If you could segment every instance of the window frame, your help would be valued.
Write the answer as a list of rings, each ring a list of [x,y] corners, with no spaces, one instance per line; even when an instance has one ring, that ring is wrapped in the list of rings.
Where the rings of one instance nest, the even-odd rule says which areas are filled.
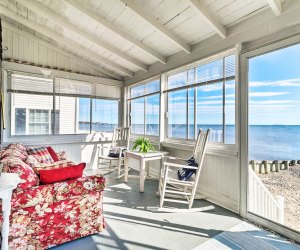
[[[27,115],[26,122],[26,134],[28,133],[29,137],[31,135],[50,135],[52,133],[51,114],[51,110],[47,109],[42,109],[38,108],[34,109],[30,108],[26,108],[26,117]],[[36,111],[46,111],[46,112],[48,116],[48,122],[30,122],[30,112],[33,111],[36,113]],[[47,124],[48,126],[48,134],[30,134],[30,125],[32,125],[33,124],[37,124],[41,125]]]
[[[187,89],[187,100],[186,105],[187,117],[187,121],[186,125],[188,125],[188,89],[193,88],[195,89],[194,104],[194,124],[197,124],[197,89],[199,86],[203,86],[219,82],[223,82],[223,127],[226,126],[225,122],[225,107],[224,103],[225,99],[225,91],[224,91],[226,82],[234,80],[235,86],[235,140],[235,144],[226,144],[223,139],[223,142],[219,142],[209,141],[209,144],[216,148],[220,148],[226,147],[237,148],[239,143],[238,126],[239,126],[238,121],[239,114],[238,111],[238,69],[239,62],[238,57],[238,50],[234,48],[217,54],[213,56],[202,59],[188,65],[169,71],[164,74],[164,85],[162,89],[162,94],[164,94],[164,111],[166,119],[164,129],[164,136],[163,141],[167,143],[171,143],[191,145],[195,142],[196,137],[197,133],[197,126],[195,126],[195,139],[188,139],[188,128],[186,134],[186,138],[180,138],[168,137],[169,114],[168,105],[168,93],[176,91],[183,89]],[[203,82],[198,82],[197,77],[197,67],[218,60],[223,59],[225,63],[225,58],[231,55],[235,57],[235,75],[227,77],[225,75],[225,64],[223,64],[223,77],[218,79],[211,80]],[[187,79],[188,77],[188,71],[194,68],[194,78],[194,83],[186,82],[188,83],[184,86],[168,89],[168,77],[172,75],[178,74],[185,71],[187,72]],[[227,135],[223,132],[223,138]]]
[[[240,79],[243,83],[240,87],[239,91],[241,99],[240,106],[240,163],[241,167],[240,174],[241,178],[240,187],[240,205],[239,212],[241,216],[254,222],[262,225],[272,230],[279,232],[283,235],[289,238],[296,240],[300,238],[300,232],[286,226],[273,221],[267,219],[259,215],[253,213],[248,210],[248,148],[248,118],[249,112],[248,108],[249,102],[249,80],[248,75],[249,63],[249,59],[253,57],[259,56],[267,53],[285,48],[296,44],[300,44],[300,35],[296,35],[288,38],[283,39],[270,43],[260,43],[258,47],[256,43],[256,47],[251,47],[251,43],[245,45],[245,48],[240,57]]]
[[[97,133],[92,131],[92,113],[90,115],[90,127],[89,132],[85,133],[77,133],[59,134],[55,133],[55,126],[56,118],[54,114],[52,118],[52,112],[56,113],[56,98],[60,96],[66,96],[82,98],[90,98],[90,111],[92,112],[92,100],[94,99],[111,100],[118,101],[118,122],[117,126],[121,125],[120,124],[120,117],[121,111],[120,102],[120,98],[107,97],[92,95],[89,96],[85,95],[79,95],[57,94],[55,91],[55,81],[58,79],[64,79],[64,77],[50,76],[50,77],[38,74],[23,72],[12,70],[5,70],[4,76],[6,80],[3,93],[7,94],[8,105],[8,109],[6,114],[8,114],[8,123],[9,125],[7,129],[8,131],[8,138],[34,138],[44,136],[78,136],[83,135],[85,136],[90,134]],[[27,94],[32,94],[40,96],[43,95],[47,95],[52,96],[53,102],[52,109],[49,110],[49,134],[42,134],[34,135],[26,134],[22,135],[12,134],[11,114],[12,108],[12,94],[16,93]],[[46,93],[31,91],[14,90],[7,88],[11,83],[12,79],[11,75],[13,74],[21,75],[39,78],[51,79],[53,83],[53,89],[51,93]],[[25,131],[28,132],[28,128],[29,126],[28,122],[29,116],[29,108],[25,108],[26,110],[26,126]],[[75,118],[77,122],[78,116],[77,110]],[[92,85],[96,85],[98,83],[90,82]],[[78,109],[76,101],[75,106],[75,110]],[[75,129],[77,130],[78,124],[77,124]],[[74,81],[82,81],[78,80],[74,79]],[[86,80],[81,82],[87,82]]]
[[[161,92],[162,82],[160,77],[159,76],[155,76],[146,80],[133,84],[128,87],[127,92],[128,97],[126,101],[127,103],[126,107],[128,111],[127,116],[127,125],[128,123],[131,128],[132,124],[131,118],[132,116],[132,107],[131,102],[132,100],[143,99],[144,105],[144,118],[143,116],[144,124],[143,122],[144,128],[144,133],[142,134],[136,134],[132,132],[131,133],[132,137],[146,136],[151,139],[156,140],[161,137],[160,136],[161,116]],[[159,99],[159,114],[158,135],[150,135],[146,134],[146,125],[147,127],[146,120],[146,98],[154,95],[158,95]],[[154,92],[134,97],[131,98],[131,89],[135,87],[145,85],[145,88],[148,83],[154,82],[155,81],[159,81],[159,90]]]

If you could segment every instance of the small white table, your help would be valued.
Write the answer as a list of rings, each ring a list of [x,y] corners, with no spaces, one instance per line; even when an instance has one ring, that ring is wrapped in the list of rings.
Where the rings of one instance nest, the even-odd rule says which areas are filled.
[[[3,223],[1,234],[2,232],[2,237],[1,250],[8,250],[8,246],[9,226],[9,218],[11,210],[11,198],[13,189],[15,189],[20,182],[21,181],[20,177],[16,174],[12,173],[2,173],[0,179],[0,197],[2,200]]]
[[[154,178],[149,176],[149,164],[146,169],[146,163],[150,161],[156,160],[160,160],[162,161],[163,157],[167,155],[169,153],[167,152],[159,151],[146,153],[142,153],[135,151],[125,151],[125,158],[124,156],[125,162],[125,170],[124,181],[128,183],[128,177],[139,178],[140,180],[140,192],[144,192],[144,185],[145,179],[157,179],[159,178]],[[129,165],[128,163],[130,158],[131,158],[135,159],[139,161],[139,166],[140,174],[139,176],[133,175],[128,175]],[[162,162],[161,163],[160,167],[162,164]]]

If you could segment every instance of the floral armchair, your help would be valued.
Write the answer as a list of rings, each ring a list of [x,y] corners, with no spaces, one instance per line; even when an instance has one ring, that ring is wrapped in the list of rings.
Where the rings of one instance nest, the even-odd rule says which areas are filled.
[[[45,249],[82,237],[102,231],[104,228],[104,222],[102,204],[103,191],[105,184],[105,178],[97,176],[83,177],[45,185],[39,185],[39,179],[37,174],[26,162],[27,157],[24,149],[21,145],[11,146],[17,144],[12,144],[0,152],[0,161],[4,166],[3,171],[8,172],[17,173],[22,180],[13,194],[11,203],[12,207],[10,219],[9,245],[10,249]],[[60,163],[61,166],[67,163],[60,162],[52,167],[57,168]],[[2,214],[0,214],[1,223],[2,221]],[[50,164],[47,168],[51,168]]]

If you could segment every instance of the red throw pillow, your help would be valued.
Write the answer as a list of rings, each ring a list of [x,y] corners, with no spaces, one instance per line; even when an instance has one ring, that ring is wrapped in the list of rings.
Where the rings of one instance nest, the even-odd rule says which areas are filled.
[[[56,153],[50,145],[48,148],[47,146],[47,149],[53,160],[55,162],[59,161],[59,159]]]
[[[82,177],[83,169],[85,168],[86,164],[87,163],[81,163],[77,165],[74,165],[62,168],[46,170],[39,170],[40,178],[40,183],[43,184],[49,184],[58,182],[70,179],[79,178],[77,177]]]

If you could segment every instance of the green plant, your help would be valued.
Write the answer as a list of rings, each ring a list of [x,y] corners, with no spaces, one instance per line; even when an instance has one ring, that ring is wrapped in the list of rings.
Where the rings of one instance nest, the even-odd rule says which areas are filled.
[[[149,140],[149,139],[145,137],[141,137],[137,139],[136,139],[134,143],[133,142],[133,146],[132,150],[135,150],[139,148],[139,152],[146,153],[149,151],[155,151],[154,147],[153,146]]]

